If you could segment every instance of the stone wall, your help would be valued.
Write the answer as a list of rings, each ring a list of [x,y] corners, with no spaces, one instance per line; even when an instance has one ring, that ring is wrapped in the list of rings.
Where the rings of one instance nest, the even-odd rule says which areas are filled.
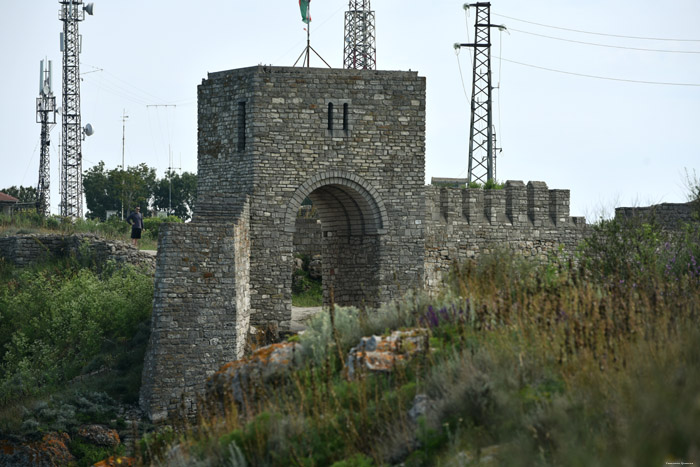
[[[215,223],[163,224],[159,238],[157,264],[150,340],[144,364],[140,402],[141,409],[154,421],[160,421],[184,408],[186,416],[196,411],[196,399],[203,391],[206,378],[215,372],[223,363],[241,358],[249,325],[250,294],[249,283],[250,244],[247,207],[238,220],[230,223]]]
[[[508,181],[502,190],[474,188],[458,189],[454,188],[426,187],[425,256],[425,284],[430,289],[437,287],[443,276],[454,262],[460,262],[499,249],[505,249],[526,257],[543,258],[550,252],[561,250],[571,253],[587,233],[584,217],[569,217],[569,190],[549,190],[545,182],[529,182],[526,187],[521,181]]]
[[[320,221],[315,218],[311,218],[297,217],[295,224],[295,232],[293,240],[294,253],[304,255],[311,257],[322,254],[322,227]]]
[[[644,207],[622,207],[616,208],[615,213],[616,218],[642,218],[656,221],[664,228],[668,230],[678,230],[682,224],[695,220],[694,215],[700,214],[700,206],[691,202],[687,203],[666,203]]]
[[[6,261],[19,266],[25,266],[52,259],[73,256],[81,260],[87,260],[94,261],[98,266],[110,260],[120,263],[126,263],[138,265],[144,265],[151,268],[155,267],[155,258],[151,255],[140,251],[126,242],[106,240],[93,234],[74,234],[70,235],[58,234],[26,234],[6,237],[0,237],[0,257]],[[84,257],[89,254],[89,258]]]

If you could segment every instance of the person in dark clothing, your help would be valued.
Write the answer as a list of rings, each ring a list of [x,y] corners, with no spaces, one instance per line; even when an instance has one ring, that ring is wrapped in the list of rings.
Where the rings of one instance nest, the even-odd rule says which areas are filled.
[[[138,247],[138,241],[141,237],[141,235],[143,228],[143,217],[140,211],[140,207],[136,206],[134,211],[127,217],[126,221],[130,224],[132,228],[131,233],[132,244],[136,247]]]

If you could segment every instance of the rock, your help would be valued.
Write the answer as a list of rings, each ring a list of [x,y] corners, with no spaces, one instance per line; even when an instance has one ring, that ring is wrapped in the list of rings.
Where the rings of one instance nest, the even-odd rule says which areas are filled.
[[[395,331],[388,336],[379,336],[363,337],[358,345],[350,350],[347,363],[349,377],[353,377],[356,370],[361,367],[368,371],[381,372],[390,372],[397,364],[405,362],[416,354],[425,350],[425,346],[428,334],[428,330],[424,328],[416,328],[408,331]]]
[[[408,413],[410,419],[415,423],[419,417],[427,415],[432,408],[430,400],[426,394],[417,394],[414,398],[411,408]]]
[[[310,278],[315,279],[322,279],[322,264],[321,255],[314,255],[309,263],[309,274]]]
[[[296,258],[295,256],[294,261],[294,268],[295,270],[299,270],[303,269],[303,260],[300,258]]]
[[[206,398],[210,401],[228,402],[232,400],[240,404],[250,403],[266,391],[266,387],[283,382],[289,374],[290,370],[295,364],[299,344],[294,342],[283,342],[262,347],[256,350],[249,356],[222,366],[219,371],[210,377],[206,383]]]
[[[0,466],[26,467],[48,467],[69,465],[74,464],[76,460],[69,450],[67,446],[70,442],[70,438],[68,434],[51,432],[44,435],[40,441],[32,442],[21,444],[5,440],[0,440]]]
[[[77,436],[86,441],[92,444],[108,447],[114,447],[120,444],[120,438],[116,430],[108,428],[102,425],[92,424],[94,425],[85,425],[80,427],[77,432]]]

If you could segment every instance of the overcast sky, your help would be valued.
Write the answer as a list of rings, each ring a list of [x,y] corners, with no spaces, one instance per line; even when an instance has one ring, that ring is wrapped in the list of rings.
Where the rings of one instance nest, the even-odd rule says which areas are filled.
[[[684,170],[700,172],[700,0],[599,0],[497,0],[492,3],[492,23],[504,24],[511,33],[493,32],[493,62],[497,135],[503,150],[497,161],[498,180],[542,180],[552,188],[571,189],[572,215],[585,215],[591,220],[616,206],[685,201]],[[96,133],[83,142],[83,170],[103,161],[109,170],[122,163],[122,114],[127,113],[125,159],[127,167],[143,163],[156,168],[160,178],[169,165],[169,147],[176,167],[195,173],[197,165],[196,86],[211,72],[262,64],[291,66],[303,50],[306,38],[296,0],[186,2],[177,0],[97,1],[92,15],[81,23],[82,122],[93,125]],[[427,79],[426,181],[435,176],[466,177],[469,118],[471,68],[468,48],[456,55],[452,44],[474,38],[474,9],[467,18],[461,1],[374,0],[378,68],[384,70],[414,70]],[[58,0],[1,1],[4,7],[0,20],[0,67],[0,189],[14,185],[36,186],[38,177],[40,125],[35,122],[35,102],[39,89],[39,61],[46,57],[54,63],[54,93],[61,106],[59,33]],[[334,67],[342,67],[343,21],[347,0],[312,0],[312,46]],[[59,124],[51,132],[51,212],[58,213]],[[545,69],[631,81],[602,80],[541,69]],[[610,35],[686,40],[680,41],[635,39]],[[685,85],[642,84],[630,81],[676,83]],[[601,33],[595,36],[571,30]],[[311,66],[324,66],[318,59]]]

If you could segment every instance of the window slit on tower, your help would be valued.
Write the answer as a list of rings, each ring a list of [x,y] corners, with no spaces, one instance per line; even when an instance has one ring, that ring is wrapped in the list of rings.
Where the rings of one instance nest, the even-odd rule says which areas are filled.
[[[237,148],[239,152],[245,151],[246,137],[246,102],[238,102],[238,135]]]
[[[333,103],[329,103],[328,106],[328,130],[333,130],[333,116],[334,118],[333,111]]]
[[[343,130],[346,131],[348,130],[348,103],[344,103],[343,106]]]

